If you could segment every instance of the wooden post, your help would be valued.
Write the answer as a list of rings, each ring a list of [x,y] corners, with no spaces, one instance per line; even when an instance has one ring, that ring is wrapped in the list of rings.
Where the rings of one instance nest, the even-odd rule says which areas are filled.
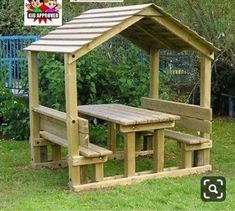
[[[52,159],[53,161],[57,161],[61,160],[61,146],[56,144],[52,145]]]
[[[151,49],[150,52],[150,97],[153,98],[158,99],[159,97],[159,62],[160,64],[159,59],[160,53],[159,55],[159,50],[153,49]]]
[[[203,55],[201,55],[201,59],[200,78],[200,105],[201,107],[210,108],[211,106],[211,73],[212,75],[211,66],[211,59]],[[209,153],[210,153],[209,149],[205,149],[207,150],[202,150],[197,152],[195,156],[196,161],[195,159],[196,166],[206,165],[209,164]],[[210,134],[206,133],[201,133],[201,135],[202,137],[210,139]]]
[[[130,133],[125,133],[124,136],[124,170],[125,170],[124,175],[127,177],[136,175],[135,174],[135,132],[128,132]]]
[[[159,76],[160,58],[160,51],[156,49],[150,49],[150,92],[149,94],[150,98],[159,99]],[[152,150],[153,148],[153,144],[150,142],[154,141],[152,139],[152,137],[146,137],[148,138],[144,138],[144,149],[147,150]]]
[[[182,155],[181,164],[181,168],[191,168],[192,166],[192,151],[186,151],[185,148],[185,144],[181,144],[181,157]]]
[[[116,132],[117,134],[116,128],[116,124],[111,122],[108,122],[108,149],[109,149],[114,153],[116,153],[116,144],[117,146],[116,139]]]
[[[36,142],[40,137],[40,119],[39,114],[33,112],[33,107],[35,107],[39,106],[39,96],[38,75],[38,68],[37,53],[35,52],[28,52],[28,65],[29,95],[30,118],[30,135],[31,153],[31,157],[32,163],[37,163],[47,161],[47,146],[39,146],[41,147],[35,146]]]
[[[67,118],[66,123],[67,129],[68,151],[69,157],[78,156],[79,156],[79,144],[78,121],[77,100],[77,94],[76,65],[76,61],[70,64],[69,63],[69,54],[65,54],[64,56],[65,74],[65,86],[66,104],[66,108]],[[69,176],[70,184],[72,187],[80,184],[80,167],[78,166],[72,166],[72,159],[69,159]]]
[[[102,163],[97,163],[99,164],[94,164],[93,167],[93,175],[94,173],[93,177],[93,181],[95,182],[99,182],[102,181],[104,176],[104,172],[103,168],[104,164]]]
[[[140,152],[142,150],[141,143],[141,135],[138,133],[136,133],[136,137],[135,140],[136,138],[135,143],[135,150],[136,152]]]
[[[164,169],[164,129],[160,129],[158,130],[154,130],[153,141],[153,171],[156,172],[162,172]]]

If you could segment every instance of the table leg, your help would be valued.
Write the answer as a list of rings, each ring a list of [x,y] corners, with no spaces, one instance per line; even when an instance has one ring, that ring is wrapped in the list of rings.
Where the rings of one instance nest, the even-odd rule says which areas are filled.
[[[162,172],[164,169],[164,129],[160,129],[158,130],[154,130],[153,141],[153,171],[156,172]]]
[[[135,132],[124,133],[124,173],[125,177],[134,176],[135,174]]]
[[[116,153],[116,124],[109,122],[108,123],[108,149],[109,149],[114,153]]]

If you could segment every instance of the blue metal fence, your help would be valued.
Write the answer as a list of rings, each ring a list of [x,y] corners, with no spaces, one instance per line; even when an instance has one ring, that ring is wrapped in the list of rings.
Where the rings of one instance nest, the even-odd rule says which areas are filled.
[[[6,84],[4,85],[10,89],[11,89],[14,94],[21,94],[22,91],[20,82],[23,71],[26,71],[27,67],[27,63],[26,56],[25,52],[23,52],[23,48],[27,46],[32,42],[40,38],[37,36],[0,36],[0,67],[1,75],[5,75],[6,80]]]

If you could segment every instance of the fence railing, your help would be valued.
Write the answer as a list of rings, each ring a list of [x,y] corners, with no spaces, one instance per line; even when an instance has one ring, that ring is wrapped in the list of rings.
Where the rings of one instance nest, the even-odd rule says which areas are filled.
[[[23,71],[26,71],[27,66],[27,62],[25,53],[23,52],[23,48],[27,46],[32,42],[38,39],[40,37],[36,36],[0,36],[0,74],[5,76],[5,85],[10,89],[11,89],[14,94],[23,94],[23,90],[21,90],[21,82],[20,84],[21,76]]]
[[[5,83],[6,87],[10,89],[15,95],[20,95],[24,94],[24,90],[22,90],[21,84],[22,74],[26,71],[27,67],[27,63],[26,54],[22,49],[27,46],[34,41],[38,40],[40,36],[0,36],[0,77],[5,73],[5,79],[6,77]],[[195,61],[195,55],[184,52],[178,54],[174,52],[166,51],[161,51],[161,60],[160,67],[161,71],[169,73],[173,75],[184,75],[193,70]],[[110,42],[114,48],[119,46],[121,41],[114,38],[108,42]],[[139,56],[142,62],[146,62],[147,60],[146,56],[140,50]],[[105,44],[102,50],[106,51],[107,49]],[[124,41],[123,45],[128,46]]]

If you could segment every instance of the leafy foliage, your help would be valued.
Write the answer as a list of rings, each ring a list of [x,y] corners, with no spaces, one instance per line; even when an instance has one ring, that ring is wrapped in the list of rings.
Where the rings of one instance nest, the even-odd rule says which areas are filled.
[[[28,138],[29,132],[29,122],[28,111],[28,107],[25,102],[15,97],[9,90],[4,87],[2,83],[0,83],[0,134],[1,134],[5,137],[11,138],[19,140],[24,140]]]

